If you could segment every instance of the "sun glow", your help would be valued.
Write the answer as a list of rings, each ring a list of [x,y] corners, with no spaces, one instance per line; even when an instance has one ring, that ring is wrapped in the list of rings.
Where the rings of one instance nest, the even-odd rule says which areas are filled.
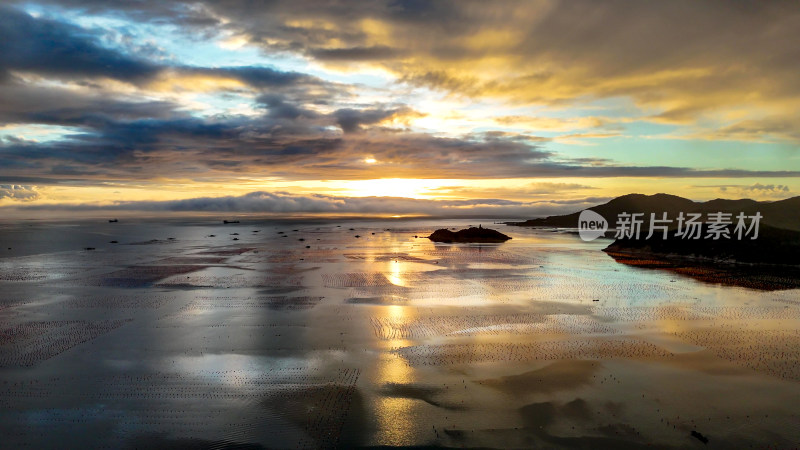
[[[384,197],[431,198],[431,190],[447,184],[446,180],[409,179],[401,178],[386,178],[384,179],[360,180],[347,181],[343,182],[344,194],[349,196],[364,197],[373,196]]]

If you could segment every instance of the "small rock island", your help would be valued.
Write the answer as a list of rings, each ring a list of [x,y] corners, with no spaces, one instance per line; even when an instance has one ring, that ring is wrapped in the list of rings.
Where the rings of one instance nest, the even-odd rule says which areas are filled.
[[[454,232],[446,229],[439,229],[432,233],[428,238],[434,242],[455,243],[500,243],[511,239],[511,237],[492,229],[485,229],[480,226],[478,227],[472,227]]]

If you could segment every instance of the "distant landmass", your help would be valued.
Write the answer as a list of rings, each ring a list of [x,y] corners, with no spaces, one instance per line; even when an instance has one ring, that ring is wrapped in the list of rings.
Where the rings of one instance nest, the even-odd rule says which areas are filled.
[[[732,200],[718,199],[705,202],[697,202],[677,196],[666,194],[645,195],[641,194],[630,194],[613,199],[606,203],[589,209],[603,216],[613,229],[619,213],[644,213],[640,238],[619,238],[603,250],[616,258],[622,255],[646,257],[655,255],[661,257],[686,257],[729,262],[790,265],[800,265],[800,196],[773,202],[761,202],[749,199]],[[681,213],[703,213],[702,219],[707,220],[706,214],[720,212],[731,213],[734,224],[725,227],[732,238],[706,239],[707,227],[703,226],[700,239],[687,239],[676,235],[676,218]],[[580,211],[571,214],[507,223],[516,226],[577,228]],[[740,240],[734,236],[735,217],[740,213],[750,216],[761,213],[757,240],[747,236]],[[665,240],[660,233],[647,240],[650,213],[655,213],[658,219],[664,211],[673,222]],[[606,236],[612,236],[613,232],[608,232]]]
[[[800,265],[800,232],[793,230],[781,229],[761,224],[757,240],[746,238],[739,240],[735,238],[714,240],[710,239],[686,239],[675,236],[675,231],[668,233],[667,239],[662,239],[660,235],[650,239],[633,239],[629,238],[617,239],[603,250],[609,254],[618,253],[653,255],[700,258],[729,262],[793,265]],[[731,237],[733,231],[730,226]]]
[[[428,237],[431,241],[450,243],[450,242],[473,243],[497,243],[504,242],[512,238],[511,237],[492,229],[484,228],[480,227],[472,227],[454,232],[446,229],[438,229]]]
[[[643,218],[648,224],[650,213],[654,213],[658,216],[665,211],[672,220],[680,213],[700,213],[729,212],[735,215],[741,212],[750,215],[760,212],[762,216],[761,224],[771,226],[775,228],[800,231],[800,196],[772,202],[761,202],[750,199],[740,199],[736,200],[718,199],[702,202],[697,202],[678,196],[660,193],[655,195],[631,194],[618,197],[595,207],[588,208],[606,218],[613,228],[617,215],[623,212],[632,213],[637,212],[645,213]],[[532,219],[522,222],[508,222],[507,225],[577,228],[580,211],[571,214]]]

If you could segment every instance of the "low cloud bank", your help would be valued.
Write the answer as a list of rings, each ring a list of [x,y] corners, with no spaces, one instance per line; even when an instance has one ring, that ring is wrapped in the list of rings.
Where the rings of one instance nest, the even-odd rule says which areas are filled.
[[[16,209],[28,211],[73,212],[101,211],[186,212],[186,213],[201,212],[285,214],[400,215],[531,217],[571,212],[607,201],[607,197],[592,197],[563,201],[544,201],[526,202],[497,199],[442,200],[416,199],[396,197],[343,197],[317,194],[313,195],[295,195],[283,192],[268,192],[258,191],[239,196],[207,197],[165,201],[128,201],[109,204],[50,204],[20,205]]]

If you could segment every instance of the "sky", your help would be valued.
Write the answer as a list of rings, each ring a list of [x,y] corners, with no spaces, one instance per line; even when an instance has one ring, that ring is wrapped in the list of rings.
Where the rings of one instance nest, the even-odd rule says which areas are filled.
[[[800,193],[800,3],[792,1],[429,1],[138,1],[72,0],[31,2],[10,0],[0,4],[0,217],[22,217],[149,213],[395,215],[465,215],[527,217],[573,212],[627,193],[669,193],[697,200],[723,198],[784,199]]]

